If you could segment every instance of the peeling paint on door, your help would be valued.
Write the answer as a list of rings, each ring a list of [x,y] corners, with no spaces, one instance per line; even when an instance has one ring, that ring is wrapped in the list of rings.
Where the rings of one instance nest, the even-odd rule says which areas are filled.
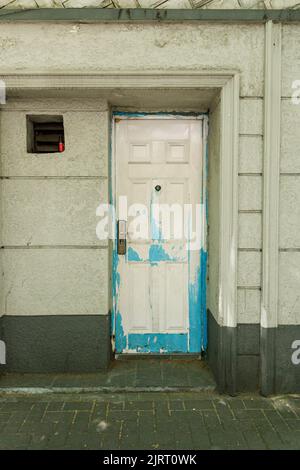
[[[115,331],[115,347],[117,353],[199,353],[207,346],[206,321],[206,275],[207,255],[204,238],[201,248],[196,253],[188,251],[184,240],[177,240],[170,243],[165,241],[159,222],[153,215],[152,204],[168,194],[168,189],[173,183],[179,185],[175,189],[189,196],[195,186],[195,181],[199,181],[199,187],[203,182],[202,169],[205,163],[200,155],[206,156],[202,140],[203,120],[195,120],[190,128],[186,121],[180,132],[186,129],[194,132],[198,129],[197,160],[193,149],[187,159],[193,158],[200,174],[190,182],[186,162],[183,177],[168,175],[169,168],[175,170],[175,164],[160,168],[164,173],[159,175],[159,184],[164,190],[158,192],[155,168],[150,171],[151,175],[148,177],[149,168],[153,163],[147,161],[147,169],[143,160],[136,166],[128,161],[126,169],[126,154],[124,150],[124,136],[128,137],[128,131],[123,132],[122,151],[122,169],[118,160],[118,146],[116,145],[115,161],[117,174],[116,196],[125,194],[121,181],[123,177],[127,180],[125,187],[136,184],[144,185],[141,193],[146,202],[149,196],[150,241],[135,242],[128,236],[128,247],[126,255],[118,255],[114,243],[112,282],[113,280],[113,319]],[[151,129],[154,129],[154,137],[164,138],[162,128],[168,132],[174,122],[180,123],[179,116],[172,116],[169,121],[158,121],[152,120]],[[145,115],[136,114],[125,116],[132,119],[133,135],[143,136],[148,122]],[[204,186],[195,190],[195,197],[203,200]],[[126,120],[120,118],[119,112],[117,125],[127,126]],[[149,159],[149,155],[139,152],[137,157]],[[143,126],[138,134],[137,127],[142,120]],[[157,144],[157,140],[153,139],[152,151]],[[150,158],[158,159],[163,157],[150,155]],[[188,145],[182,143],[182,148],[189,149]],[[186,181],[193,187],[187,190]],[[136,145],[128,140],[127,146]],[[172,318],[172,307],[176,313]],[[207,227],[202,227],[203,235]],[[116,131],[116,139],[120,138]],[[204,218],[203,225],[207,224]],[[140,203],[144,201],[132,201]]]

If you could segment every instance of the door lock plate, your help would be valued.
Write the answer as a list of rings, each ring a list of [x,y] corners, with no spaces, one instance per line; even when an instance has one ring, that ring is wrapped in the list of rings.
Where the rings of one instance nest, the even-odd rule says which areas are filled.
[[[117,253],[120,255],[125,255],[126,253],[127,244],[126,235],[126,221],[122,220],[118,220],[117,229]]]

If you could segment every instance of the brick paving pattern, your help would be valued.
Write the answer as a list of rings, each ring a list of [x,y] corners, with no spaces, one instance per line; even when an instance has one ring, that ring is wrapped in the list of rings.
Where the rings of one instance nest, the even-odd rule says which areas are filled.
[[[145,449],[149,450],[162,449],[174,450],[231,449],[300,449],[300,396],[267,399],[257,396],[241,396],[234,398],[196,392],[172,393],[157,392],[149,393],[138,393],[111,394],[105,393],[94,395],[63,394],[14,396],[5,394],[0,396],[0,449],[103,449],[107,450],[124,449]]]

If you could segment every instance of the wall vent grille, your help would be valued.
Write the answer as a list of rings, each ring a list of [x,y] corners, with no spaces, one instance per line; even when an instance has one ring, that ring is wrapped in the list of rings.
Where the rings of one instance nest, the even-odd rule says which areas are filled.
[[[63,117],[56,115],[27,115],[27,152],[40,154],[51,153],[57,153],[62,151],[61,148],[64,148],[64,130]]]

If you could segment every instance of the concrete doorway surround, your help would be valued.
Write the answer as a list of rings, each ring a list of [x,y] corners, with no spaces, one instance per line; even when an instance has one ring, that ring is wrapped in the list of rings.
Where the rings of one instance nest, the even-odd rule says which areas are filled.
[[[209,246],[208,321],[208,354],[210,366],[215,376],[220,390],[224,390],[234,393],[236,388],[236,347],[234,334],[237,324],[237,229],[238,197],[238,171],[237,167],[238,155],[239,91],[239,75],[237,71],[204,71],[200,73],[180,72],[167,73],[89,74],[46,75],[42,74],[28,75],[6,74],[1,77],[6,83],[8,94],[20,93],[31,96],[40,93],[64,93],[68,96],[91,93],[106,97],[112,107],[131,107],[145,110],[155,103],[156,108],[162,111],[174,110],[183,111],[193,108],[203,111],[203,104],[210,110],[211,116],[209,128],[209,150],[213,168],[208,169],[214,173],[209,176],[208,191],[209,197],[213,194],[212,203],[215,209],[209,221],[210,233],[208,240]],[[165,104],[160,101],[161,95],[165,96]],[[111,344],[108,337],[107,344]]]

